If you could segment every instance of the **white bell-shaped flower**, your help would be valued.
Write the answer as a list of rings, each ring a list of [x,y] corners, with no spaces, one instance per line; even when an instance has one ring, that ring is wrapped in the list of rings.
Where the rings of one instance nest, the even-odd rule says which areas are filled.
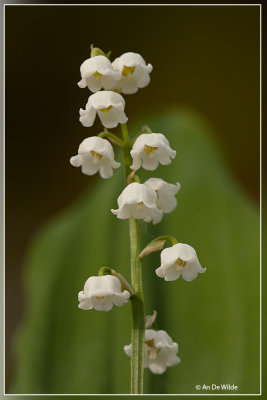
[[[175,196],[178,192],[179,191],[181,186],[180,183],[172,184],[170,184],[163,180],[159,178],[151,178],[144,182],[144,184],[148,186],[156,192],[157,196],[157,207],[163,211],[164,213],[168,213],[172,212],[175,208],[177,204],[177,200]]]
[[[108,128],[112,128],[116,127],[119,123],[123,124],[127,122],[128,118],[126,116],[124,112],[125,105],[125,101],[121,95],[113,91],[99,91],[90,96],[86,105],[86,110],[80,109],[80,121],[84,127],[88,127],[92,126],[95,120],[96,114],[97,113],[104,127]]]
[[[171,163],[171,158],[174,159],[176,155],[176,151],[171,149],[168,139],[164,135],[160,133],[151,133],[149,134],[141,134],[136,140],[134,144],[130,153],[133,159],[133,164],[131,165],[131,169],[136,170],[142,167],[147,170],[155,170],[159,163],[163,165],[167,165]]]
[[[122,55],[114,60],[112,64],[113,69],[121,74],[121,79],[117,83],[117,88],[121,91],[126,94],[132,94],[137,92],[139,88],[143,88],[149,84],[150,80],[150,74],[153,68],[151,64],[146,65],[146,63],[142,56],[137,53],[131,52],[127,52]]]
[[[207,269],[202,267],[199,262],[195,249],[190,246],[186,244],[179,243],[169,248],[165,248],[161,253],[161,266],[155,271],[158,276],[165,279],[165,281],[173,281],[178,279],[182,275],[183,279],[187,281],[191,281],[195,279],[199,273],[204,273]]]
[[[110,90],[116,87],[116,81],[120,79],[121,75],[119,72],[114,71],[111,63],[107,57],[100,55],[96,56],[88,59],[83,62],[80,68],[81,74],[81,79],[78,83],[78,87],[83,88],[88,87],[90,91],[95,92],[99,91],[102,88],[106,90]]]
[[[141,219],[147,222],[153,221],[154,224],[158,223],[162,218],[162,211],[157,208],[157,196],[154,190],[153,190],[146,185],[134,182],[130,184],[123,190],[121,194],[118,198],[118,210],[111,209],[112,213],[116,215],[120,219],[126,219],[132,216],[136,219]]]
[[[120,306],[124,305],[128,300],[131,294],[127,290],[121,291],[121,284],[120,280],[116,277],[112,275],[106,275],[102,276],[92,276],[87,279],[84,286],[84,290],[79,292],[78,297],[79,303],[78,308],[85,310],[95,309],[99,311],[109,311],[112,309],[113,305]]]
[[[71,157],[70,162],[74,167],[81,167],[83,173],[90,176],[93,175],[99,171],[100,176],[105,179],[110,178],[113,174],[113,168],[117,168],[120,167],[120,163],[114,160],[114,153],[113,148],[109,141],[105,139],[95,136],[84,139],[80,145],[78,151],[78,155]]]
[[[162,330],[157,331],[152,329],[145,329],[145,338],[144,361],[144,367],[148,367],[152,373],[157,374],[162,374],[166,371],[167,367],[173,366],[181,362],[180,358],[176,354],[178,351],[178,344],[172,340],[172,338],[168,335],[166,331]],[[124,350],[127,355],[131,358],[131,344],[124,346]]]

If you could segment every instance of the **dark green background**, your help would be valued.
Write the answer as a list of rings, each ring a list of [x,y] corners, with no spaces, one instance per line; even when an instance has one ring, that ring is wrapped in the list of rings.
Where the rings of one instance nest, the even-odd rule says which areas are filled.
[[[105,50],[111,49],[114,58],[127,51],[140,52],[154,67],[151,84],[135,95],[126,97],[126,113],[132,122],[140,112],[159,111],[174,103],[198,112],[208,121],[210,134],[223,154],[225,163],[230,167],[238,183],[256,205],[259,196],[259,7],[57,7],[7,6],[6,11],[6,297],[7,388],[11,387],[15,366],[12,337],[25,312],[25,304],[21,284],[24,275],[23,262],[26,249],[37,228],[50,217],[77,198],[84,188],[95,183],[97,178],[87,178],[69,166],[69,157],[76,153],[78,145],[84,137],[98,133],[100,124],[86,130],[78,121],[78,109],[85,106],[89,92],[78,88],[79,66],[89,55],[89,46],[92,42]],[[178,156],[182,151],[177,150]]]

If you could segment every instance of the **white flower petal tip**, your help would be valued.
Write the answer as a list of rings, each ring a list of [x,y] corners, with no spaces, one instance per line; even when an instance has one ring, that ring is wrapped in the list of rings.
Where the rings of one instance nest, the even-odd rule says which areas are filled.
[[[86,105],[86,110],[80,109],[80,119],[79,119],[83,126],[88,127],[92,126],[95,120],[96,114],[97,113],[100,119],[103,126],[107,128],[115,128],[119,123],[122,124],[126,123],[128,119],[125,114],[124,110],[125,106],[125,101],[121,95],[113,91],[99,91],[90,96]]]
[[[177,205],[177,201],[175,197],[175,196],[179,191],[181,187],[180,183],[172,184],[170,184],[163,180],[159,178],[151,178],[144,182],[145,186],[146,185],[156,192],[157,196],[157,207],[163,211],[163,213],[169,213],[173,211],[176,207]]]
[[[120,167],[120,163],[114,160],[114,153],[113,148],[109,141],[105,139],[95,136],[84,139],[80,145],[78,151],[78,155],[71,157],[70,162],[72,166],[77,167],[81,166],[83,174],[91,176],[98,172],[103,179],[109,179],[113,174],[113,169]]]
[[[71,157],[70,162],[72,166],[76,167],[80,167],[82,164],[82,157],[79,155]]]
[[[171,247],[164,249],[161,253],[161,266],[155,271],[158,277],[166,279],[164,281],[173,281],[178,279],[181,275],[185,281],[192,281],[197,278],[197,274],[206,272],[206,268],[202,268],[201,264],[199,262],[195,249],[190,246],[186,244],[178,243]]]
[[[138,170],[141,166],[147,170],[155,170],[158,166],[159,163],[163,165],[167,165],[171,163],[171,159],[174,159],[176,155],[176,151],[171,148],[168,140],[163,134],[159,133],[152,133],[148,134],[143,134],[138,137],[135,142],[130,153],[133,159],[133,163],[130,168],[134,170]]]
[[[116,88],[116,81],[121,78],[121,74],[114,71],[111,63],[106,56],[99,55],[88,59],[83,62],[80,68],[81,74],[82,79],[78,82],[78,86],[81,88],[89,87],[87,88],[94,93],[102,89],[109,90]]]
[[[134,182],[130,184],[123,190],[121,194],[118,198],[118,204],[119,208],[117,210],[111,209],[112,213],[116,215],[120,219],[128,219],[131,215],[136,219],[141,219],[147,222],[151,222],[151,221],[155,224],[161,221],[163,215],[162,211],[157,208],[157,196],[155,191],[150,188],[146,185]]]
[[[137,92],[139,88],[144,88],[149,84],[150,80],[150,74],[153,68],[151,64],[146,65],[146,61],[138,53],[128,52],[122,55],[114,60],[112,64],[114,70],[120,73],[121,78],[117,82],[117,87],[122,93],[129,94],[133,94]]]
[[[176,365],[181,362],[180,358],[177,356],[178,348],[178,344],[172,340],[172,338],[168,335],[166,331],[162,330],[157,331],[152,329],[145,329],[145,338],[144,361],[144,367],[149,368],[152,373],[157,374],[162,374],[166,371],[167,367]],[[131,344],[124,346],[124,350],[127,355],[131,358]]]
[[[128,300],[130,298],[130,294],[127,290],[121,291],[121,284],[120,280],[116,277],[112,275],[106,275],[102,276],[93,276],[89,277],[85,283],[83,291],[79,292],[78,297],[79,303],[78,307],[84,310],[95,309],[99,311],[109,311],[112,309],[113,305],[120,306],[124,305]]]

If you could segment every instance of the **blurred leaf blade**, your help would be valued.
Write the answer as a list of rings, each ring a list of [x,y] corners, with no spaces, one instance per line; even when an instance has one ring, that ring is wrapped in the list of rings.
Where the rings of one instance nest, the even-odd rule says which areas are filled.
[[[207,272],[191,283],[181,280],[167,283],[155,276],[154,270],[159,264],[159,252],[147,257],[144,262],[144,277],[146,312],[150,313],[156,308],[159,312],[158,321],[180,345],[181,364],[168,370],[163,376],[153,376],[146,371],[146,393],[195,393],[196,384],[233,383],[239,386],[239,393],[258,393],[259,386],[259,214],[257,209],[235,183],[212,139],[210,128],[200,117],[186,110],[174,108],[155,116],[151,115],[137,123],[132,135],[146,122],[154,131],[166,134],[173,148],[177,149],[177,157],[170,166],[161,167],[152,174],[145,171],[140,171],[141,178],[145,179],[151,176],[158,176],[172,183],[181,182],[182,187],[178,195],[178,206],[174,213],[165,216],[162,222],[156,226],[141,224],[141,239],[144,244],[161,234],[172,234],[180,241],[192,245],[197,251],[201,264],[207,267]],[[18,393],[129,393],[129,358],[123,352],[123,345],[130,343],[130,307],[114,308],[110,313],[86,312],[77,309],[77,295],[88,276],[97,274],[99,267],[106,265],[113,267],[130,279],[127,221],[118,221],[109,210],[116,207],[116,199],[123,187],[122,171],[116,171],[112,179],[100,182],[54,221],[50,223],[38,237],[29,254],[25,278],[28,308],[27,316],[17,338],[17,359],[18,367],[13,392]]]

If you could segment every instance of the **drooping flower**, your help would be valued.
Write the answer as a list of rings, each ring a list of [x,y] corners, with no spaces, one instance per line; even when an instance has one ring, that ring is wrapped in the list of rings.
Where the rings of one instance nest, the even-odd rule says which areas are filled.
[[[120,73],[113,70],[112,65],[108,58],[102,55],[97,55],[99,56],[92,57],[88,59],[83,62],[80,68],[81,74],[81,79],[78,83],[78,87],[83,88],[88,87],[90,91],[95,92],[99,91],[102,88],[106,90],[110,90],[116,87],[116,81],[120,79],[121,75]]]
[[[84,286],[84,290],[79,292],[78,297],[79,303],[78,308],[85,310],[95,309],[99,311],[109,311],[112,309],[113,305],[120,306],[124,305],[128,300],[131,294],[127,290],[121,291],[121,285],[120,280],[116,277],[112,275],[106,275],[102,276],[92,276],[87,279]]]
[[[191,281],[195,279],[199,273],[204,273],[207,269],[202,267],[199,262],[195,249],[190,246],[186,244],[178,243],[171,247],[164,249],[161,253],[161,266],[155,271],[158,276],[165,279],[165,281],[173,281],[178,279],[182,275],[183,279],[187,281]]]
[[[145,329],[145,339],[144,362],[144,367],[148,367],[152,373],[157,374],[162,374],[166,371],[167,367],[173,366],[181,362],[180,358],[176,354],[178,351],[178,344],[172,340],[172,338],[168,335],[166,331],[162,330],[157,331],[152,329]],[[124,350],[127,355],[131,357],[131,344],[124,346]]]
[[[131,165],[131,169],[136,170],[142,167],[147,170],[155,170],[159,163],[163,165],[167,165],[171,163],[171,158],[174,159],[176,155],[176,151],[171,149],[168,139],[164,135],[160,133],[150,133],[148,134],[141,134],[136,140],[134,144],[130,153],[133,159],[133,164]]]
[[[126,94],[132,94],[137,92],[139,88],[143,88],[149,84],[150,80],[150,74],[153,68],[151,64],[146,65],[146,63],[142,56],[137,53],[131,52],[127,52],[122,55],[114,60],[112,64],[113,69],[121,74],[121,79],[117,83],[117,88],[121,91]]]
[[[172,212],[175,208],[177,204],[177,200],[175,196],[178,192],[179,191],[181,186],[180,183],[172,184],[170,184],[163,180],[159,178],[151,178],[144,182],[144,184],[148,186],[152,189],[157,193],[157,207],[163,211],[164,213],[168,213]]]
[[[118,198],[118,210],[111,209],[112,213],[116,215],[120,219],[126,219],[132,216],[136,219],[141,219],[147,222],[153,221],[154,224],[158,223],[162,218],[162,211],[158,209],[156,204],[157,200],[157,196],[155,192],[150,188],[146,185],[134,182],[128,185],[122,192]]]
[[[80,109],[80,121],[84,127],[88,127],[92,126],[95,120],[96,114],[97,113],[104,127],[108,128],[112,128],[116,127],[119,123],[123,124],[127,122],[128,118],[126,116],[124,112],[125,105],[125,101],[121,95],[115,92],[111,91],[99,91],[90,96],[86,105],[86,110]]]
[[[78,155],[71,157],[70,162],[74,167],[81,167],[83,173],[90,176],[93,175],[99,171],[100,176],[105,179],[110,178],[113,174],[113,168],[117,168],[120,167],[120,163],[114,160],[114,153],[113,148],[109,141],[105,139],[95,136],[84,139],[79,147],[78,151]]]

